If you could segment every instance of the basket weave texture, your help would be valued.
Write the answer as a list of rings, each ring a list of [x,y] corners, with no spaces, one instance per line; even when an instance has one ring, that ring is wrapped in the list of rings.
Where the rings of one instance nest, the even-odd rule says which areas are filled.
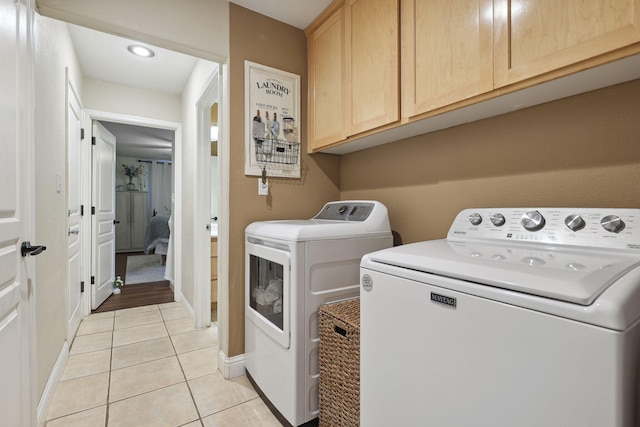
[[[353,426],[359,426],[360,412],[360,299],[352,299],[346,301],[322,306],[319,311],[319,366],[320,370],[319,389],[320,396],[319,423],[320,427]]]

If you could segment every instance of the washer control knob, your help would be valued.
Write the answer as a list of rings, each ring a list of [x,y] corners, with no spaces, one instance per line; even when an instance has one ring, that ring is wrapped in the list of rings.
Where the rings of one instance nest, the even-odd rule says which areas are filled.
[[[606,231],[614,233],[618,233],[625,228],[625,224],[623,220],[619,217],[615,215],[609,215],[602,218],[600,222],[602,226]]]
[[[482,223],[482,216],[478,213],[474,213],[468,216],[469,221],[472,225],[476,226]]]
[[[576,214],[571,214],[565,218],[565,225],[572,231],[578,231],[584,228],[586,224],[584,220],[580,215]]]
[[[345,213],[348,207],[345,205],[341,205],[338,209],[338,213],[341,215]]]
[[[545,219],[539,211],[529,211],[523,215],[521,219],[521,223],[524,228],[529,231],[537,231],[541,229],[545,226]]]
[[[497,213],[490,216],[490,220],[493,225],[499,227],[505,224],[505,217],[501,214]]]

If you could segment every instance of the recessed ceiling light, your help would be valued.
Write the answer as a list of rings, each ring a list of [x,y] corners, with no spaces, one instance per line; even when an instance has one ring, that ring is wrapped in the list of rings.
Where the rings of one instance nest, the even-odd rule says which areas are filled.
[[[152,57],[156,54],[153,51],[148,48],[142,46],[136,45],[129,45],[127,48],[130,52],[138,56],[145,57]]]

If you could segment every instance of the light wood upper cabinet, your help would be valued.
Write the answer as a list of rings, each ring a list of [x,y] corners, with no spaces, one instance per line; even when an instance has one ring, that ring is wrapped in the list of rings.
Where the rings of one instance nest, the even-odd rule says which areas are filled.
[[[629,57],[640,58],[640,0],[335,0],[306,30],[309,46],[309,152],[323,151],[341,154],[498,114],[628,80],[640,72],[625,70],[620,59]],[[547,90],[535,95],[523,90],[537,85]],[[592,72],[595,67],[606,68],[607,78]],[[551,81],[560,85],[552,90],[542,85]],[[483,108],[462,109],[481,103]],[[516,91],[525,98],[516,101]]]
[[[399,0],[347,0],[343,2],[335,2],[330,6],[332,10],[329,17],[319,19],[322,23],[316,27],[312,24],[307,30],[309,65],[309,151],[315,151],[344,140],[351,136],[395,122],[399,119]]]
[[[493,0],[402,0],[402,115],[409,118],[493,90]]]
[[[350,112],[347,127],[348,134],[352,135],[399,121],[399,5],[398,0],[348,0],[346,5],[347,39],[346,53],[347,76],[350,76],[350,96],[347,100],[347,111]]]
[[[345,33],[344,8],[341,7],[325,22],[315,31],[308,35],[309,81],[309,107],[308,111],[309,119],[308,127],[309,135],[309,151],[329,145],[345,138],[344,92],[345,74],[345,48],[346,44]]]
[[[640,41],[640,0],[495,0],[496,35],[495,87],[500,87],[559,69],[624,47]]]

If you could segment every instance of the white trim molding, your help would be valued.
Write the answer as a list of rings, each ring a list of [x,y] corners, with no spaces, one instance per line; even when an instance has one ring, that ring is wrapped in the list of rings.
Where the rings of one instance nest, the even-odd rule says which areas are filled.
[[[68,361],[70,349],[69,341],[65,341],[60,353],[52,370],[38,405],[37,412],[38,426],[44,426],[50,405],[55,393],[56,387],[61,378]]]
[[[245,375],[245,354],[241,354],[236,356],[231,357],[227,357],[221,348],[218,353],[218,367],[222,374],[225,379],[230,379],[238,377]]]

